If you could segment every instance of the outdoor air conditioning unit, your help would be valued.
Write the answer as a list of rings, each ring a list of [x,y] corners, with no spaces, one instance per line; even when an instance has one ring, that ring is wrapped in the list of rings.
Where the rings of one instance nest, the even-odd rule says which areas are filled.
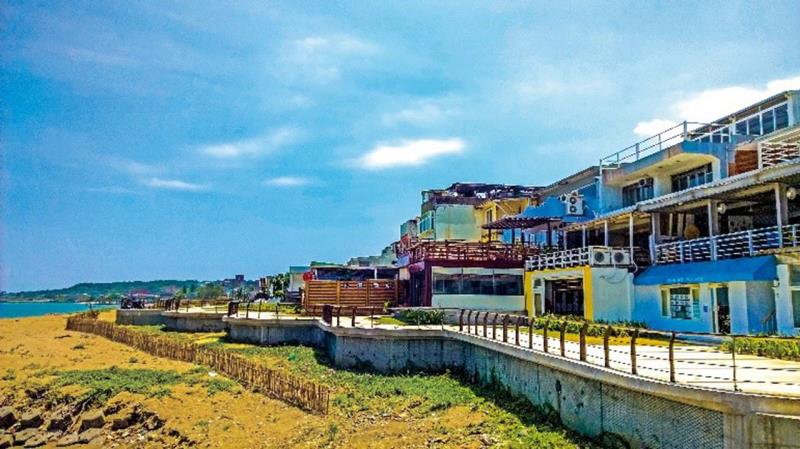
[[[583,196],[577,191],[573,191],[568,194],[561,195],[562,202],[564,202],[566,215],[583,215],[584,211]]]
[[[612,257],[611,250],[606,247],[590,247],[590,253],[589,262],[591,266],[605,266],[612,265]]]
[[[613,265],[618,266],[626,266],[631,265],[631,259],[630,252],[626,250],[621,250],[617,249],[611,251],[611,261]]]

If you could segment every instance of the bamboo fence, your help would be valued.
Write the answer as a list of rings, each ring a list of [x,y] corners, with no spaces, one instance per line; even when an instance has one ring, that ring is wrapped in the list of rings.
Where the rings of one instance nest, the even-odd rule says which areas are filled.
[[[112,323],[90,318],[85,315],[77,315],[67,318],[67,330],[90,333],[104,337],[116,342],[122,343],[156,356],[207,366],[239,382],[249,389],[260,392],[314,413],[328,414],[330,390],[323,386],[286,373],[275,371],[239,355],[224,350],[207,348],[195,344],[176,341],[167,337],[148,334],[116,325]]]

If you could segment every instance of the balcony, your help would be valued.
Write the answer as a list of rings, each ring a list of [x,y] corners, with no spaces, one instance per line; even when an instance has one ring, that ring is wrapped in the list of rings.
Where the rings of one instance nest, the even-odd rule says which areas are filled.
[[[655,263],[660,264],[686,263],[757,256],[773,252],[785,248],[796,248],[798,243],[798,225],[788,225],[780,227],[774,226],[703,238],[658,244],[655,249]]]
[[[470,262],[519,262],[520,268],[526,259],[539,253],[539,248],[517,244],[507,244],[495,242],[463,242],[441,241],[421,241],[415,245],[407,249],[410,263],[425,261]]]
[[[626,267],[635,265],[631,256],[631,248],[625,247],[588,246],[579,248],[554,251],[540,254],[530,258],[526,261],[525,266],[526,271],[537,271],[541,270],[567,268],[585,266]]]

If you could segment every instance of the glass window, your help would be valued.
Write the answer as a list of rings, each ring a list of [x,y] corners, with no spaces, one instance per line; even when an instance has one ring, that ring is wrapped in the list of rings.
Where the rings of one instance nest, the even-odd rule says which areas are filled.
[[[665,289],[661,289],[661,312],[662,316],[667,317],[671,316],[670,315],[669,290]]]
[[[522,276],[502,273],[502,274],[494,274],[494,286],[496,295],[523,295],[523,283]]]
[[[788,119],[788,104],[784,104],[779,106],[774,109],[775,117],[775,129],[777,130],[785,128],[789,126]]]
[[[794,287],[800,287],[800,265],[789,265],[790,281],[790,285]]]
[[[761,131],[760,133],[761,127],[759,117],[760,116],[756,115],[748,120],[748,127],[749,135],[761,135]]]
[[[695,287],[674,287],[662,291],[662,308],[666,305],[664,295],[667,294],[669,303],[669,316],[674,319],[683,319],[690,320],[695,316],[699,316],[699,288]]]
[[[654,193],[653,190],[653,178],[645,178],[635,183],[624,187],[622,191],[623,195],[623,208],[637,203],[646,200],[653,198]]]
[[[461,280],[462,276],[461,273],[435,273],[432,274],[433,280],[433,294],[442,294],[453,295],[461,293]]]
[[[462,271],[454,273],[447,273],[433,272],[433,294],[460,295],[523,295],[523,277],[519,275],[507,273],[470,273]]]
[[[738,135],[747,135],[747,121],[743,120],[738,122],[737,121],[735,128],[735,133]]]
[[[694,187],[711,182],[713,179],[712,167],[710,163],[703,166],[681,173],[672,176],[672,191],[675,192],[684,190],[689,188]]]
[[[774,119],[774,110],[768,110],[762,114],[762,128],[763,134],[767,134],[773,132],[775,128]]]
[[[793,318],[794,323],[794,327],[800,328],[800,290],[792,290],[791,294],[792,294]]]

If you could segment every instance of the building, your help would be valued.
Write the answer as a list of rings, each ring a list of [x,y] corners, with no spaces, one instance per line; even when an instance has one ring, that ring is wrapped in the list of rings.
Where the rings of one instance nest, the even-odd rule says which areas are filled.
[[[797,226],[800,222],[800,207],[795,200],[800,182],[800,91],[786,91],[710,123],[682,123],[600,159],[594,184],[583,171],[557,183],[574,193],[544,190],[543,205],[489,227],[515,226],[543,249],[526,263],[525,287],[529,313],[577,314],[593,320],[635,320],[657,329],[685,331],[796,334],[800,323],[800,267],[796,266]],[[581,203],[584,214],[566,210],[574,203]],[[558,217],[556,194],[567,209]],[[546,237],[542,240],[542,226],[546,226]]]
[[[521,213],[526,207],[537,202],[537,187],[512,185],[465,183],[456,183],[445,189],[423,191],[420,218],[407,221],[401,228],[401,237],[396,247],[398,264],[401,268],[400,278],[409,280],[409,305],[415,306],[472,308],[507,311],[525,311],[522,279],[524,262],[535,248],[516,242],[514,236],[482,227],[496,220]],[[418,228],[414,232],[414,221]]]

